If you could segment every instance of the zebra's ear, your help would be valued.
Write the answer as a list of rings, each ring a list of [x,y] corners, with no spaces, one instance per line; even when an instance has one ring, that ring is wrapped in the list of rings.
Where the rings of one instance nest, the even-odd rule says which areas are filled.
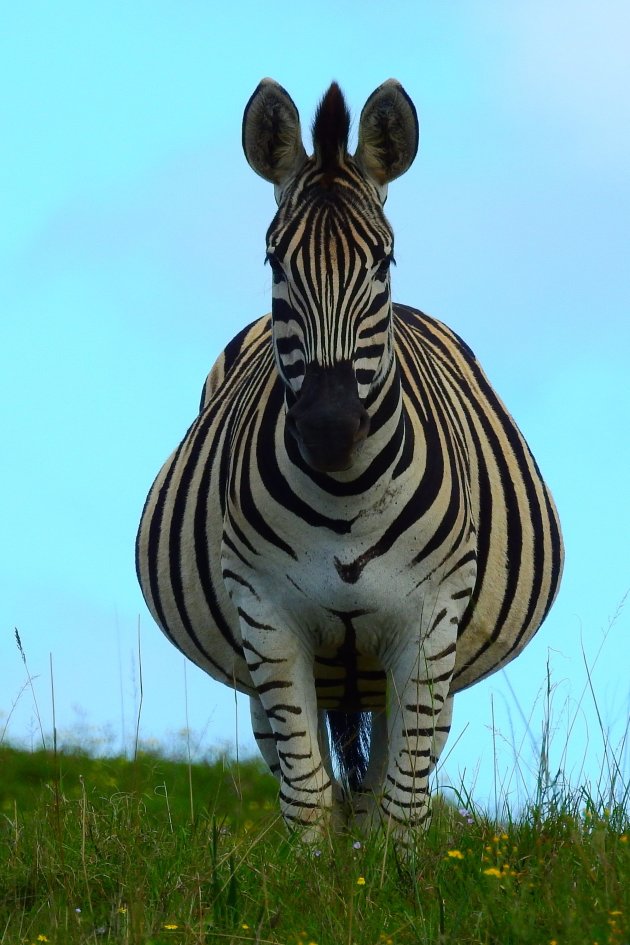
[[[260,83],[247,103],[243,116],[242,139],[245,156],[252,169],[262,177],[276,186],[276,194],[284,188],[306,159],[306,154],[302,141],[299,114],[294,102],[282,86],[266,77]]]
[[[394,79],[389,79],[375,90],[367,100],[360,117],[357,150],[354,157],[366,176],[381,188],[407,171],[416,156],[419,140],[419,126],[415,106],[399,82]]]

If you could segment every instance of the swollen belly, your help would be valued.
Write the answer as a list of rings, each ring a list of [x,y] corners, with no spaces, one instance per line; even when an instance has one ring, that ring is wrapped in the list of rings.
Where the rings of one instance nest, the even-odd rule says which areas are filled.
[[[386,676],[376,657],[360,654],[346,646],[335,649],[330,648],[318,650],[315,655],[314,670],[318,707],[322,709],[333,709],[354,712],[385,709]]]

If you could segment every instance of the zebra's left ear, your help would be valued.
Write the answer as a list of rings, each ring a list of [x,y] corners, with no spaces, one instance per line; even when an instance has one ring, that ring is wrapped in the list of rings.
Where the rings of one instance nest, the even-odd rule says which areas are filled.
[[[275,184],[276,199],[305,161],[306,154],[302,141],[299,114],[294,102],[284,88],[272,79],[267,78],[262,80],[247,103],[243,117],[242,140],[245,156],[252,169],[265,179]]]
[[[357,149],[354,157],[365,174],[380,188],[385,188],[387,184],[407,171],[416,156],[419,140],[419,126],[415,106],[399,82],[394,79],[389,79],[375,90],[367,100],[360,117]]]

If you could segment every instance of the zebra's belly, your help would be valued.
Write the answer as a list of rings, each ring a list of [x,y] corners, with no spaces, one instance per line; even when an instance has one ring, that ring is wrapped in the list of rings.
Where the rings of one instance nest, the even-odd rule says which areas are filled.
[[[318,706],[322,709],[336,709],[351,712],[385,709],[386,677],[380,662],[376,657],[359,653],[353,648],[343,646],[339,648],[321,648],[316,652],[314,662],[314,672]]]
[[[312,653],[317,700],[320,708],[359,711],[384,709],[386,698],[386,666],[391,665],[402,642],[422,636],[423,614],[438,613],[437,596],[445,590],[429,578],[426,565],[413,567],[411,550],[404,538],[398,546],[371,560],[365,557],[366,543],[327,537],[327,542],[293,545],[295,556],[291,562],[285,557],[280,568],[278,560],[258,558],[256,568],[241,574],[240,581],[232,581],[230,589],[235,613],[240,612],[246,626],[262,626],[280,635],[286,631],[300,640],[304,651]],[[450,642],[455,639],[455,628],[446,620],[436,635],[448,634]],[[234,566],[224,548],[224,567],[229,573]]]
[[[301,621],[295,632],[307,635],[306,644],[313,647],[314,657],[313,668],[318,706],[322,709],[335,709],[352,712],[384,709],[386,701],[386,676],[383,665],[401,637],[406,637],[415,627],[418,610],[410,577],[397,574],[387,558],[366,567],[354,583],[343,579],[347,575],[337,556],[328,549],[317,557],[312,550],[301,568],[299,561],[289,573],[291,590],[285,600],[289,620],[298,613]]]

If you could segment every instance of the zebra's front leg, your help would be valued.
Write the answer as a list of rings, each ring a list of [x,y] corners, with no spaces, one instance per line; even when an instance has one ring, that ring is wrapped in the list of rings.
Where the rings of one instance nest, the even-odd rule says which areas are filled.
[[[243,626],[243,646],[250,674],[256,690],[256,696],[252,696],[253,721],[259,736],[257,740],[265,759],[280,781],[280,805],[285,822],[292,828],[301,829],[301,838],[307,842],[317,842],[326,826],[333,807],[333,784],[323,760],[318,737],[318,718],[312,659],[292,633],[261,624],[255,627],[246,622]],[[273,739],[274,751],[270,746],[270,735]]]
[[[449,641],[441,634],[433,646],[431,636],[407,646],[398,655],[390,670],[388,685],[388,761],[380,803],[381,818],[389,829],[404,843],[410,839],[414,830],[427,828],[430,818],[429,776],[445,743],[450,723],[452,701],[449,690],[455,659],[455,633]]]
[[[279,780],[281,779],[280,764],[276,744],[275,734],[269,722],[266,711],[257,695],[251,695],[250,700],[250,710],[253,733],[259,750],[271,773]]]

